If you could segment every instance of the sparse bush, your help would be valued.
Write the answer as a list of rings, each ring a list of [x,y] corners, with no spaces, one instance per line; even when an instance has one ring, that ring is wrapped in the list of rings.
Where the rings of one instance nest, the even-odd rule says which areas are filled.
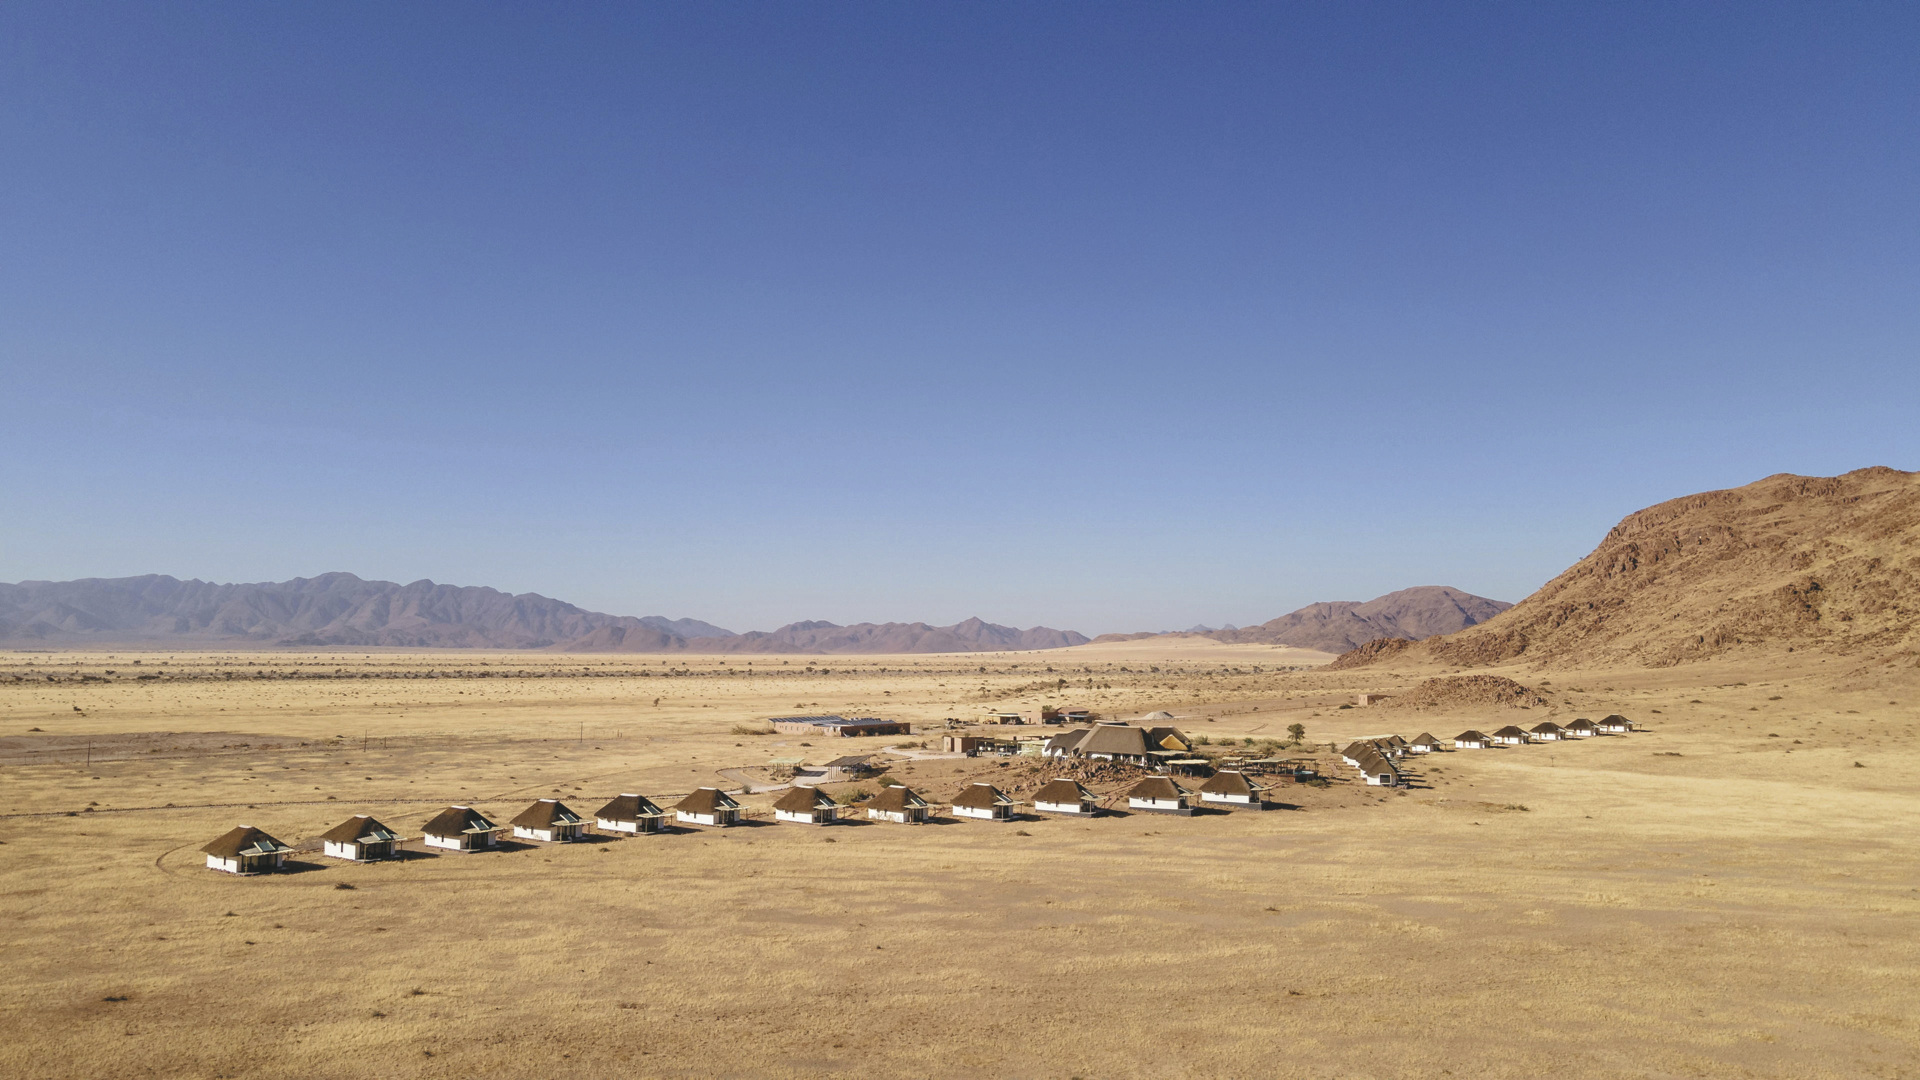
[[[775,733],[770,725],[756,724],[734,724],[730,730],[730,734],[737,735],[769,735]]]
[[[871,797],[872,793],[863,788],[855,788],[838,793],[834,798],[837,804],[845,806],[861,802]]]

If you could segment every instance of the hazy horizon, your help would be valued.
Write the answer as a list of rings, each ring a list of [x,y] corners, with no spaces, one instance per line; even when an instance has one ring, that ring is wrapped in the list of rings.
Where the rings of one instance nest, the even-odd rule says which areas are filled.
[[[1105,632],[1255,624],[1320,600],[1360,600],[1425,583],[1515,602],[1587,553],[1624,514],[1669,498],[1790,473],[1920,467],[1920,312],[1917,9],[1872,5],[1505,8],[1173,5],[153,7],[27,3],[0,9],[0,373],[7,391],[0,470],[0,581],[132,575],[269,582],[330,571],[537,592],[598,612],[695,618],[740,631],[807,619],[994,623]]]

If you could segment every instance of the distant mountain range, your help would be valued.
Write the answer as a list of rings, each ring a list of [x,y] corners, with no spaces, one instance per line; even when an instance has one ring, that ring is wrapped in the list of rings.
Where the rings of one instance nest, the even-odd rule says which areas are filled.
[[[1366,602],[1348,601],[1315,603],[1251,628],[1211,630],[1201,627],[1185,632],[1228,643],[1280,644],[1340,654],[1377,638],[1416,640],[1466,629],[1495,616],[1513,605],[1442,586],[1423,586],[1393,592]],[[1095,641],[1134,640],[1156,634],[1103,635]]]
[[[606,615],[533,593],[515,595],[488,588],[444,585],[425,580],[404,585],[333,573],[276,583],[220,584],[155,575],[128,578],[0,584],[0,643],[172,647],[212,647],[240,645],[532,649],[575,651],[740,653],[890,653],[1055,649],[1089,641],[1081,634],[1042,627],[1021,630],[972,619],[949,627],[896,623],[841,626],[825,622],[798,622],[773,631],[738,634],[699,620]]]

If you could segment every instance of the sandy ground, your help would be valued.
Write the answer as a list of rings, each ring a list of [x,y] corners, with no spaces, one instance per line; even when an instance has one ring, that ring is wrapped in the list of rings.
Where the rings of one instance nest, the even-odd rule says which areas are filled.
[[[1390,706],[1341,710],[1355,691],[1402,691],[1422,674],[1288,672],[1295,660],[1129,648],[951,657],[719,659],[479,654],[0,654],[0,1075],[11,1077],[1286,1076],[1920,1077],[1920,799],[1913,792],[1920,677],[1825,664],[1508,674],[1549,693],[1552,709],[1419,713]],[[502,820],[543,795],[588,812],[621,790],[664,797],[779,758],[869,752],[902,740],[810,740],[745,733],[779,712],[873,713],[915,721],[917,742],[992,707],[1052,702],[1128,717],[1164,707],[1213,745],[1279,737],[1295,722],[1321,747],[1353,738],[1626,713],[1648,730],[1573,744],[1435,755],[1404,794],[1348,782],[1275,791],[1286,809],[1198,816],[808,827],[770,824],[770,794],[742,798],[757,817],[741,828],[351,866],[302,852],[292,873],[241,879],[204,870],[198,846],[243,821],[299,846],[351,813],[372,812],[411,837],[438,806],[470,801]],[[894,764],[893,776],[936,798],[977,777],[1026,791],[1045,777],[1031,762],[925,758]]]

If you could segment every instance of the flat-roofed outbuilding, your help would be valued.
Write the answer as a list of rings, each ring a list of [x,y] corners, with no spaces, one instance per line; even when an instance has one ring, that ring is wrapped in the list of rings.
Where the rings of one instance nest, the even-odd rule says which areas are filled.
[[[394,857],[399,841],[398,835],[369,815],[356,815],[321,834],[323,854],[329,857],[352,861],[374,861]]]
[[[1189,802],[1189,793],[1167,776],[1155,776],[1142,779],[1127,791],[1128,809],[1144,812],[1179,815],[1191,815],[1192,808]]]
[[[220,836],[200,849],[207,855],[206,864],[208,868],[238,875],[252,875],[280,870],[292,848],[257,827],[241,825]]]
[[[838,807],[832,797],[814,788],[797,786],[790,789],[774,803],[775,820],[782,822],[821,825],[834,823],[838,816]]]
[[[772,718],[769,722],[776,732],[787,734],[810,735],[821,737],[847,737],[901,735],[911,734],[911,724],[871,717],[848,718],[836,715],[778,717]]]
[[[1096,812],[1096,799],[1092,792],[1076,781],[1068,778],[1058,778],[1048,782],[1034,793],[1033,803],[1036,810],[1049,813],[1091,816]]]
[[[989,783],[977,782],[970,785],[955,797],[952,804],[955,816],[983,820],[1011,820],[1014,800]]]
[[[667,814],[647,797],[633,793],[623,793],[595,812],[596,827],[603,833],[646,834],[662,832]]]
[[[423,842],[429,847],[462,852],[469,852],[497,847],[498,834],[502,829],[472,807],[453,805],[444,809],[423,826]]]
[[[513,836],[518,839],[528,839],[540,842],[573,842],[585,833],[586,821],[557,799],[539,799],[510,821]]]

